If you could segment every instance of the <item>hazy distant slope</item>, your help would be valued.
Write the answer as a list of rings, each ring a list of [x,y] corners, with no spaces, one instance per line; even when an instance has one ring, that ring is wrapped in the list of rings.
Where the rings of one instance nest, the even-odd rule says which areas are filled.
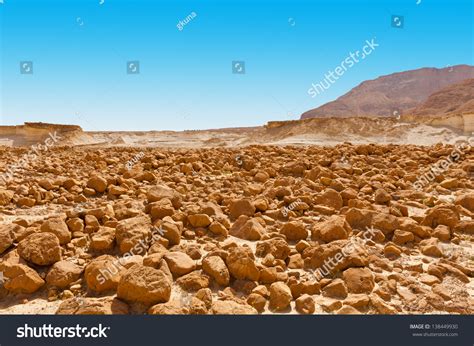
[[[393,115],[394,110],[400,112],[417,107],[436,91],[470,78],[474,78],[474,66],[464,65],[459,65],[440,69],[434,68],[426,68],[396,73],[371,80],[365,81],[344,95],[335,100],[317,108],[308,111],[302,114],[301,119],[317,117],[325,117],[329,116],[338,117],[363,116],[367,115],[388,116]]]
[[[453,114],[474,113],[474,79],[469,79],[460,83],[448,86],[434,93],[423,103],[414,109],[411,113],[415,115],[426,116],[431,116]]]

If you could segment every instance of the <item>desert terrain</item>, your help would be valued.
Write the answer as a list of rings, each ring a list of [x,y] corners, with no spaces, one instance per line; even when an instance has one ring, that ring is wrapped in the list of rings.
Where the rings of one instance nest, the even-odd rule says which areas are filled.
[[[472,138],[450,129],[423,124],[412,126],[397,119],[340,120],[338,132],[329,118],[324,120],[327,127],[319,133],[298,122],[269,124],[261,128],[207,131],[136,133],[88,133],[76,128],[64,128],[41,124],[24,125],[19,132],[26,133],[30,127],[56,133],[57,141],[51,140],[33,153],[29,146],[3,146],[1,151],[2,170],[0,248],[2,280],[0,312],[36,314],[239,314],[276,313],[327,314],[473,313],[474,229],[474,148],[469,145]],[[450,163],[446,169],[440,169],[438,163],[445,159]]]
[[[303,114],[301,120],[269,122],[263,126],[193,131],[84,131],[80,126],[33,123],[0,127],[0,314],[468,314],[474,313],[474,91],[473,66],[461,65],[451,69],[423,69],[398,73],[363,83],[341,98]]]

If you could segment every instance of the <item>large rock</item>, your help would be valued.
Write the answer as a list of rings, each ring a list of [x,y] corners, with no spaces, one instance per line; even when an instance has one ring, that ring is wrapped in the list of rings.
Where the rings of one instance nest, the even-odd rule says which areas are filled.
[[[14,192],[9,190],[1,189],[0,190],[0,205],[3,206],[8,205],[11,201],[14,195]]]
[[[138,254],[144,254],[148,248],[148,242],[151,238],[151,222],[147,216],[139,216],[130,218],[119,221],[116,227],[116,232],[115,237],[121,253],[131,253],[135,255]]]
[[[371,225],[373,216],[375,212],[371,210],[354,208],[350,208],[345,215],[347,221],[352,228],[357,229],[365,229]]]
[[[345,270],[343,274],[343,278],[349,293],[369,293],[373,290],[374,286],[374,277],[370,269],[366,268],[350,268]]]
[[[237,200],[234,200],[230,202],[229,208],[230,216],[233,218],[237,218],[242,215],[251,216],[253,216],[256,210],[255,206],[252,203],[249,199],[241,199]]]
[[[182,276],[175,281],[183,290],[188,291],[197,291],[203,288],[208,288],[211,282],[211,278],[206,274],[198,270]]]
[[[374,195],[374,199],[376,203],[380,204],[384,204],[388,203],[391,199],[391,197],[389,193],[384,189],[382,188],[378,188],[380,189],[377,189]]]
[[[7,250],[13,243],[15,239],[15,230],[23,227],[15,224],[9,224],[7,225],[0,225],[0,254],[1,254]]]
[[[179,302],[175,301],[170,301],[168,302],[154,305],[148,309],[147,313],[150,315],[182,315],[187,313],[187,309],[182,307]]]
[[[32,233],[20,242],[17,249],[20,256],[27,261],[39,265],[50,265],[60,260],[61,258],[61,249],[59,240],[53,233]]]
[[[247,304],[240,304],[232,300],[220,301],[222,300],[218,300],[213,302],[211,310],[213,314],[226,315],[241,315],[254,314],[258,314],[257,310],[251,306]]]
[[[337,240],[330,243],[308,247],[303,251],[303,257],[305,262],[305,266],[316,270],[315,275],[323,274],[322,275],[334,274],[350,267],[359,267],[368,265],[368,254],[364,246],[354,241],[344,240]]]
[[[331,242],[337,240],[343,239],[347,239],[351,231],[351,227],[346,221],[344,216],[334,215],[325,221],[315,224],[312,231],[312,239],[321,239],[326,242]]]
[[[221,257],[217,256],[207,256],[203,261],[202,266],[203,270],[213,278],[219,285],[224,286],[229,286],[230,275],[227,267],[225,263]]]
[[[46,277],[46,281],[49,285],[54,286],[60,288],[66,288],[72,283],[79,279],[83,271],[83,268],[75,264],[70,261],[63,260],[55,263],[51,268],[48,273]]]
[[[94,189],[96,192],[101,193],[105,192],[105,191],[107,187],[107,181],[105,178],[98,176],[92,176],[87,182],[87,187]]]
[[[474,193],[467,193],[469,194],[464,194],[457,197],[454,203],[458,205],[460,205],[472,212],[474,212]]]
[[[260,240],[262,236],[265,232],[265,228],[255,219],[250,219],[248,216],[242,215],[234,223],[231,228],[229,232],[232,235],[239,238],[247,240]]]
[[[116,289],[120,278],[120,274],[126,269],[121,265],[120,261],[109,255],[103,255],[94,259],[86,266],[84,275],[88,288],[96,292],[102,292]]]
[[[314,299],[308,294],[304,294],[297,298],[295,302],[295,307],[297,311],[301,314],[313,314],[315,311],[315,306]]]
[[[316,204],[325,206],[336,209],[337,210],[343,207],[343,200],[340,193],[334,190],[329,188],[322,194],[316,198]]]
[[[207,227],[212,223],[212,219],[206,214],[195,214],[193,215],[189,215],[188,218],[189,223],[194,227]]]
[[[128,269],[121,277],[117,290],[117,297],[129,302],[136,302],[148,305],[152,305],[166,302],[170,299],[171,291],[171,283],[162,271],[149,267],[137,264]]]
[[[424,218],[421,223],[422,226],[428,226],[435,229],[438,225],[445,225],[453,229],[459,223],[460,217],[458,213],[452,209],[447,207],[439,206],[440,207],[435,207],[429,210]]]
[[[335,279],[330,283],[325,286],[322,291],[323,295],[324,296],[337,299],[344,299],[348,296],[347,288],[344,282],[340,279]]]
[[[273,282],[270,287],[270,307],[272,310],[281,311],[287,309],[290,305],[292,298],[291,290],[287,285],[282,282]]]
[[[71,240],[71,233],[67,225],[63,220],[59,219],[55,218],[57,219],[51,219],[44,221],[42,225],[41,226],[41,232],[48,232],[53,234],[57,236],[61,245],[68,244]]]
[[[114,246],[116,229],[109,227],[102,226],[104,227],[100,227],[99,231],[92,234],[90,246],[92,250],[99,251],[104,251],[111,250]]]
[[[92,298],[77,297],[64,300],[57,309],[56,314],[61,315],[121,315],[129,313],[129,308],[127,304],[119,299],[112,297]]]
[[[147,198],[149,203],[156,202],[166,198],[170,200],[176,210],[178,208],[181,206],[181,197],[179,193],[171,188],[165,185],[156,185],[148,190],[147,194]]]
[[[194,261],[190,256],[185,253],[176,251],[177,252],[169,252],[164,255],[164,259],[165,259],[172,274],[177,277],[187,274],[191,272],[195,269],[196,265]]]
[[[308,237],[308,232],[305,226],[302,222],[296,221],[286,222],[282,227],[281,226],[280,233],[285,235],[287,239],[291,241],[304,240]]]
[[[4,286],[7,290],[15,294],[26,293],[30,294],[36,291],[44,285],[44,280],[40,277],[36,271],[26,265],[22,264],[12,264],[8,265],[0,265],[0,270],[3,274]]]
[[[371,219],[371,226],[376,229],[382,231],[384,235],[387,235],[393,233],[398,227],[399,229],[399,222],[397,217],[393,215],[385,213],[373,213]]]
[[[161,222],[161,228],[163,235],[164,238],[168,239],[169,243],[169,245],[177,245],[180,243],[182,231],[183,231],[183,226],[182,222],[176,222],[170,217],[166,217],[163,220],[162,224]]]
[[[276,259],[286,260],[289,255],[291,250],[288,244],[284,239],[278,238],[272,238],[258,243],[256,247],[256,255],[259,257],[264,257],[270,253]]]
[[[260,273],[255,263],[253,254],[250,248],[242,247],[235,247],[230,249],[229,254],[226,259],[226,263],[230,273],[234,278],[243,280],[246,279],[253,281],[258,281]]]

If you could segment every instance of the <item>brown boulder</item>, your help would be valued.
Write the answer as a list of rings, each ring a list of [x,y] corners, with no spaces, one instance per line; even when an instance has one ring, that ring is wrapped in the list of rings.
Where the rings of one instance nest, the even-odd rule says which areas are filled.
[[[390,194],[384,189],[382,188],[378,189],[377,189],[374,196],[374,199],[377,204],[385,204],[389,202],[390,202],[391,198]]]
[[[314,300],[311,296],[307,294],[304,294],[297,298],[295,302],[296,311],[300,313],[301,314],[313,314],[315,311],[315,305]]]
[[[23,227],[15,224],[9,224],[7,225],[0,225],[0,254],[1,254],[7,250],[13,243],[15,239],[15,230]]]
[[[231,300],[222,301],[218,300],[213,302],[211,310],[213,314],[226,315],[239,315],[258,314],[257,310],[251,306],[247,304],[240,304],[235,301]]]
[[[422,226],[428,226],[435,229],[438,225],[445,225],[453,229],[459,223],[460,217],[458,213],[451,209],[446,207],[438,206],[440,207],[435,207],[429,210],[424,218],[421,223]]]
[[[467,193],[469,194],[465,194],[458,196],[454,202],[456,205],[460,205],[472,212],[474,212],[474,193]]]
[[[351,227],[346,221],[344,216],[334,215],[325,221],[318,223],[313,227],[312,234],[312,239],[321,239],[326,242],[331,242],[337,240],[343,239],[347,239],[351,231]]]
[[[87,182],[87,187],[94,189],[96,192],[101,193],[105,192],[105,191],[107,187],[107,181],[105,178],[98,176],[92,176]]]
[[[147,198],[149,203],[160,201],[162,199],[169,199],[173,205],[174,208],[176,209],[181,207],[181,197],[179,193],[171,188],[165,185],[156,185],[148,190],[147,194]]]
[[[0,205],[3,206],[8,205],[11,201],[14,195],[14,192],[9,190],[1,189],[0,190]]]
[[[56,314],[61,315],[121,315],[130,313],[128,305],[119,299],[111,297],[95,298],[76,297],[65,300],[61,303],[57,309]]]
[[[163,303],[169,300],[171,293],[171,284],[166,276],[162,271],[149,267],[137,264],[131,267],[122,275],[117,288],[117,297],[129,302],[136,302],[148,305],[153,305],[159,303]]]
[[[15,294],[26,293],[30,294],[36,291],[44,285],[44,280],[40,277],[36,271],[26,265],[22,264],[9,264],[11,265],[0,266],[0,270],[3,274],[4,286],[7,290]]]
[[[212,223],[212,219],[206,214],[195,214],[193,215],[189,215],[188,218],[189,223],[194,227],[207,227]]]
[[[65,288],[69,286],[73,282],[79,279],[83,271],[83,268],[69,261],[63,260],[54,264],[49,271],[46,277],[46,281],[49,285],[54,286],[60,288]]]
[[[186,314],[188,311],[179,304],[178,302],[174,301],[170,301],[168,302],[154,305],[148,309],[148,314],[153,315],[179,315]]]
[[[197,291],[201,289],[209,287],[211,281],[210,277],[206,274],[204,274],[200,271],[197,270],[182,276],[176,280],[176,283],[183,289],[187,291]]]
[[[255,206],[252,203],[249,199],[242,199],[238,200],[234,200],[230,202],[229,208],[230,216],[233,218],[237,218],[242,215],[251,216],[253,216],[256,210]]]
[[[338,299],[344,299],[348,296],[347,288],[344,282],[340,279],[334,279],[322,289],[322,295],[328,297]]]
[[[291,290],[285,283],[281,282],[274,282],[270,287],[269,292],[270,290],[270,309],[277,311],[281,311],[287,309],[290,305],[292,298]]]
[[[59,219],[51,219],[44,221],[42,225],[41,226],[41,232],[48,232],[53,234],[57,236],[61,245],[68,244],[71,240],[71,233],[69,230],[67,225],[63,220]]]
[[[84,277],[89,289],[96,292],[102,292],[116,289],[120,278],[120,273],[124,271],[125,268],[120,264],[120,261],[109,255],[103,255],[92,260],[86,267]]]
[[[281,226],[280,233],[285,235],[288,240],[292,241],[305,240],[308,236],[308,232],[305,226],[302,222],[296,221],[286,222],[282,227]]]
[[[265,232],[265,228],[255,219],[250,219],[246,216],[242,214],[234,223],[231,228],[229,232],[232,235],[239,238],[247,240],[260,240],[262,236]]]
[[[203,271],[210,275],[219,285],[224,286],[229,286],[230,275],[227,267],[221,257],[217,256],[209,256],[204,259],[202,265]]]
[[[347,287],[348,292],[353,293],[369,293],[373,290],[374,286],[374,277],[370,269],[366,268],[349,268],[343,272],[343,278],[345,283]]]
[[[60,260],[61,258],[61,249],[59,240],[53,233],[32,233],[20,242],[17,249],[20,256],[24,259],[32,263],[39,265],[50,265]]]
[[[113,228],[103,226],[105,227],[100,227],[98,232],[94,233],[91,237],[91,241],[90,246],[92,250],[99,251],[105,251],[110,250],[113,248],[115,240],[115,234],[116,230]]]
[[[316,198],[316,204],[325,206],[336,209],[337,210],[341,209],[343,206],[343,200],[340,193],[333,189],[329,188],[324,191],[324,193]]]
[[[259,271],[254,261],[254,257],[252,252],[250,248],[244,247],[235,247],[230,249],[229,254],[227,257],[226,262],[228,268],[231,275],[237,279],[247,279],[253,281],[258,281],[259,277]]]
[[[138,216],[136,217],[130,218],[119,221],[116,227],[116,234],[115,234],[117,243],[122,254],[128,252],[135,254],[144,254],[148,248],[148,242],[151,237],[151,223],[148,217],[144,216]]]
[[[194,261],[190,256],[185,253],[176,251],[177,252],[169,252],[165,254],[163,258],[165,259],[172,274],[176,277],[182,276],[191,272],[195,269],[196,265]]]
[[[258,243],[256,247],[256,256],[260,257],[264,257],[269,254],[271,254],[277,259],[285,260],[289,255],[291,251],[290,247],[284,239],[278,238],[272,238]]]

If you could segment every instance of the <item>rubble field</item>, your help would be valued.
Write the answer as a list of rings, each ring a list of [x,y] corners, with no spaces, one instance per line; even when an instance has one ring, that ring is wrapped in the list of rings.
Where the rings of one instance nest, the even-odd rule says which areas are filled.
[[[25,157],[28,148],[0,148],[0,186],[0,314],[283,314],[472,314],[474,310],[474,148],[439,144],[431,146],[345,143],[331,147],[250,145],[245,147],[192,149],[105,147],[51,147],[48,151]]]

